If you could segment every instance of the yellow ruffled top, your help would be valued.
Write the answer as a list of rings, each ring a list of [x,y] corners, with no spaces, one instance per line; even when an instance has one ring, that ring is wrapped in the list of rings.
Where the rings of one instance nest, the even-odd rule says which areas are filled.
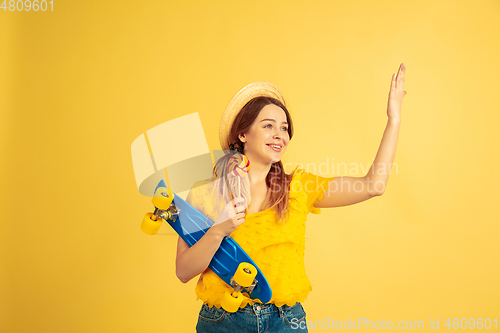
[[[297,302],[303,302],[312,288],[311,284],[305,272],[304,260],[306,219],[308,213],[320,214],[320,209],[313,206],[317,201],[323,198],[323,194],[328,188],[328,183],[335,177],[327,178],[314,175],[297,168],[290,184],[289,203],[289,216],[284,222],[278,222],[274,208],[270,208],[263,211],[245,216],[245,222],[234,231],[231,236],[253,260],[264,274],[272,289],[272,298],[270,302],[279,307],[285,304],[292,306]],[[211,270],[207,268],[201,275],[195,289],[198,298],[210,306],[221,307],[221,299],[226,290],[231,288]],[[204,196],[206,204],[206,194],[196,193],[193,187],[189,196],[191,204],[213,220],[212,212],[201,204]],[[251,304],[261,302],[246,297],[241,307]]]

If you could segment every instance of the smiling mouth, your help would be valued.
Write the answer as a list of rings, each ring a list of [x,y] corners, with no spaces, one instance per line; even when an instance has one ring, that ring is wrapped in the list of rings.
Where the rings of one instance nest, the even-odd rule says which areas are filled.
[[[273,150],[277,152],[280,152],[282,150],[282,146],[281,145],[267,144],[267,146],[268,146]]]

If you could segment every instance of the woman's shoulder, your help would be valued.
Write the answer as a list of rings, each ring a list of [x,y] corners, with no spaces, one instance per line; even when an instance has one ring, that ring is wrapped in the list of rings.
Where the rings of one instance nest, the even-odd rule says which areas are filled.
[[[322,194],[328,187],[328,183],[336,177],[327,177],[319,176],[313,173],[297,168],[293,174],[291,186],[291,192],[305,192],[309,196],[314,195],[318,193]]]
[[[200,187],[212,184],[215,180],[215,179],[216,178],[213,177],[209,178],[201,180],[194,182],[191,188],[193,189],[194,188]]]
[[[314,176],[312,173],[308,172],[307,172],[303,169],[300,168],[296,168],[293,172],[294,173],[290,174],[292,177],[291,181],[300,181],[302,182],[309,177]]]
[[[313,182],[311,181],[317,182],[324,179],[335,178],[333,177],[325,177],[317,175],[314,173],[312,173],[300,168],[298,168],[293,172],[293,176],[292,180],[293,180],[304,182],[308,182],[306,181]]]

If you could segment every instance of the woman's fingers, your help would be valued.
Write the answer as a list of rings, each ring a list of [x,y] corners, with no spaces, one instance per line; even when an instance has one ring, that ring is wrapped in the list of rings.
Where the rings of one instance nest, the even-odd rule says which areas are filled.
[[[405,74],[405,69],[404,64],[401,64],[397,72],[398,73],[393,74],[391,84],[391,88],[394,84],[396,87],[398,83],[404,82]]]
[[[242,197],[235,197],[234,200],[235,205],[241,204],[245,204],[245,199]]]
[[[391,82],[391,90],[394,90],[396,87],[396,80],[397,74],[393,74]]]
[[[399,69],[398,72],[398,86],[399,84],[403,85],[404,84],[405,72],[404,64],[401,64]]]
[[[401,64],[399,68],[397,73],[393,74],[391,82],[391,91],[402,90],[404,86],[405,72],[404,64]],[[404,91],[403,97],[406,93]]]

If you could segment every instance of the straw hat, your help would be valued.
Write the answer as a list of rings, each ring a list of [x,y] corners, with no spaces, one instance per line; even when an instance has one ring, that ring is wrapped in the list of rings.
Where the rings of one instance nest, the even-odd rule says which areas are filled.
[[[243,107],[253,98],[261,96],[271,97],[279,100],[286,106],[284,98],[280,90],[276,86],[269,82],[263,81],[258,81],[249,84],[240,90],[230,101],[222,115],[220,126],[219,137],[221,148],[228,152],[231,142],[228,142],[229,138],[229,134],[233,123],[236,117]]]

